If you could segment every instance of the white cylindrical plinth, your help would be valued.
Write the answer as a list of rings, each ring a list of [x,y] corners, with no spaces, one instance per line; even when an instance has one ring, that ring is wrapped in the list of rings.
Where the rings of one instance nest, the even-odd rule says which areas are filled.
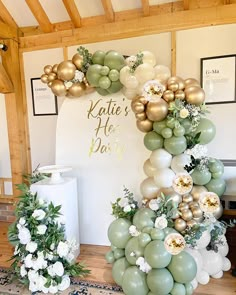
[[[74,239],[79,246],[79,225],[78,206],[77,189],[77,185],[76,178],[63,178],[63,182],[59,183],[52,183],[50,179],[44,179],[32,185],[31,186],[31,191],[38,194],[38,197],[43,199],[48,202],[52,202],[56,206],[61,204],[61,213],[64,217],[65,221],[65,231],[66,239],[70,240]],[[76,258],[79,254],[79,248],[75,254]]]

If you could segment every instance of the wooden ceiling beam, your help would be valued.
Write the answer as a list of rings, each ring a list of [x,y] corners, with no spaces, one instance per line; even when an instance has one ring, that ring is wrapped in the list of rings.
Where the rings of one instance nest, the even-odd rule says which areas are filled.
[[[189,0],[183,0],[183,2],[184,10],[188,10],[189,8]]]
[[[229,0],[224,0],[224,5],[230,4],[232,2]]]
[[[101,0],[104,10],[106,17],[109,22],[114,22],[115,18],[115,14],[113,8],[111,0]]]
[[[19,28],[18,27],[15,21],[12,17],[7,9],[1,0],[0,0],[0,4],[1,18],[3,22],[11,27],[15,28]]]
[[[44,33],[49,33],[53,32],[53,26],[50,21],[41,4],[39,1],[40,0],[25,0],[25,1],[36,19],[38,21],[39,25]]]
[[[1,62],[0,64],[0,93],[9,93],[14,92],[14,88],[10,78],[9,77],[3,65],[2,64]]]
[[[75,28],[77,28],[81,27],[81,17],[76,5],[74,1],[75,0],[62,0],[65,7],[69,16],[70,16],[72,22]]]
[[[17,37],[17,29],[6,24],[1,21],[0,22],[0,38],[2,39],[13,38]]]
[[[143,15],[145,16],[149,16],[150,14],[150,7],[149,0],[142,0],[142,5]]]

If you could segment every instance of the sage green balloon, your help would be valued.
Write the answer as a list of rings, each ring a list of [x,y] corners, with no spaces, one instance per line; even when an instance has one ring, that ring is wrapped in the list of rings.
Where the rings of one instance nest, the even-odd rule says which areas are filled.
[[[192,173],[191,174],[192,180],[193,178],[193,183],[196,185],[204,185],[208,183],[211,179],[211,173],[207,170],[200,171],[202,170],[200,170],[196,167]]]
[[[141,231],[144,227],[153,227],[154,225],[155,212],[148,208],[140,208],[135,214],[133,218],[133,226],[134,224],[137,228],[137,229]]]
[[[170,263],[168,266],[168,268],[174,278],[175,281],[179,283],[188,283],[192,281],[195,277],[197,272],[197,266],[195,261],[193,257],[188,253],[184,251],[183,251],[176,255],[173,255]]]
[[[184,127],[185,131],[185,135],[186,133],[187,135],[191,133],[192,131],[192,127],[191,129],[192,125],[190,119],[187,118],[181,121],[181,126]]]
[[[153,228],[151,232],[151,236],[152,240],[163,240],[165,236],[165,234],[163,230],[162,229],[154,228]]]
[[[184,127],[180,125],[179,127],[174,128],[174,132],[173,130],[174,135],[178,137],[179,136],[183,136],[185,133],[185,128]]]
[[[186,138],[183,136],[175,137],[177,136],[173,136],[170,138],[168,138],[164,140],[164,146],[166,150],[170,153],[174,155],[178,155],[182,153],[186,150],[187,146]]]
[[[100,74],[104,76],[107,76],[108,75],[110,70],[109,67],[105,66],[103,66],[100,71]]]
[[[185,286],[186,291],[186,295],[192,295],[194,290],[192,284],[190,283],[186,283]]]
[[[163,143],[164,141],[162,136],[158,134],[154,131],[149,131],[151,132],[146,133],[144,137],[144,144],[147,149],[151,151],[153,151],[155,150],[163,147]]]
[[[144,252],[144,247],[143,247],[140,245],[138,237],[133,237],[128,241],[126,246],[125,249],[125,254],[126,258],[131,265],[136,265],[136,262],[137,258],[142,256],[143,258]],[[131,253],[135,253],[135,256],[130,255]]]
[[[160,240],[154,240],[147,245],[145,249],[144,254],[145,259],[152,268],[162,268],[167,267],[171,260],[172,255],[167,251],[164,245],[164,242]]]
[[[178,231],[177,231],[173,228],[167,227],[163,229],[165,236],[166,237],[168,235],[172,233],[178,233]]]
[[[123,276],[122,287],[123,290],[126,295],[147,295],[149,291],[146,281],[146,275],[140,270],[135,266],[131,266],[125,270],[125,272]]]
[[[105,258],[108,264],[109,262],[110,264],[114,262],[115,261],[115,257],[114,256],[113,251],[110,251],[106,253]]]
[[[211,159],[209,162],[208,167],[211,173],[215,173],[222,172],[223,174],[224,170],[224,165],[220,160],[216,159]]]
[[[125,272],[125,271],[130,265],[124,256],[123,258],[121,258],[116,261],[115,262],[112,267],[112,276],[115,282],[120,286],[122,285],[123,276]]]
[[[119,79],[119,75],[120,77],[119,71],[115,69],[114,69],[110,70],[110,71],[108,75],[109,79],[112,81],[118,81]]]
[[[114,255],[115,259],[117,259],[121,258],[125,256],[125,252],[124,249],[120,249],[118,248],[114,250]]]
[[[115,69],[120,71],[124,66],[125,64],[125,60],[122,54],[119,53],[115,51],[109,51],[105,56],[104,61],[104,65],[109,67],[111,69]]]
[[[104,60],[106,53],[104,51],[98,50],[92,55],[92,60],[93,64],[97,64],[102,65],[104,64]]]
[[[147,275],[147,284],[153,294],[164,295],[168,294],[172,289],[174,284],[174,281],[172,276],[170,272],[165,268],[161,269],[152,269]]]
[[[220,172],[211,173],[212,178],[217,179],[221,178],[223,175],[224,174],[223,171],[218,171]]]
[[[95,87],[95,89],[100,95],[105,96],[109,94],[108,90],[100,88],[101,87]]]
[[[151,238],[149,234],[148,233],[144,233],[142,232],[138,237],[139,245],[142,247],[146,247],[146,246],[150,241],[151,243]]]
[[[153,127],[154,131],[161,135],[162,130],[167,127],[166,122],[166,120],[162,120],[164,121],[155,122],[153,123]]]
[[[171,138],[173,134],[172,129],[167,127],[163,129],[162,128],[161,136],[162,134],[163,138]]]
[[[111,245],[111,249],[113,252],[116,248],[117,250],[117,247],[113,245]]]
[[[211,179],[205,186],[208,190],[208,191],[216,193],[220,198],[224,193],[226,189],[226,183],[224,179],[220,178],[218,179]]]
[[[174,121],[171,117],[171,119],[167,119],[166,122],[167,127],[168,127],[172,129],[174,129],[175,125],[175,119]]]
[[[103,89],[108,89],[111,85],[111,80],[106,76],[102,76],[99,80],[99,87]]]
[[[179,283],[176,283],[175,281],[174,286],[170,293],[172,294],[170,295],[186,295],[186,290],[184,285]]]
[[[123,86],[120,81],[114,81],[116,82],[111,82],[111,86],[106,90],[110,93],[115,93],[119,91],[123,88]]]
[[[91,65],[88,69],[87,74],[86,72],[86,77],[90,85],[94,87],[99,87],[99,81],[102,76],[101,76],[100,72],[102,68],[102,66],[97,64],[93,64],[95,65]]]
[[[144,227],[142,230],[143,234],[144,233],[150,234],[153,228],[154,227],[146,226],[148,227]]]
[[[122,218],[118,218],[111,223],[108,229],[108,237],[112,245],[116,246],[118,248],[125,248],[126,245],[131,236],[129,233],[129,227],[131,226],[131,222],[129,220]]]
[[[196,135],[199,132],[201,132],[199,139],[200,140],[200,144],[207,144],[212,141],[215,136],[216,132],[216,129],[214,124],[210,120],[205,118],[201,118],[200,122],[195,132]]]

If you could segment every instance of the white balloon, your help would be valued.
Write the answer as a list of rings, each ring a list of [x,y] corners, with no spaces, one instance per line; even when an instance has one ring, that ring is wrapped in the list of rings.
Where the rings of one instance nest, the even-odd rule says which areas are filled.
[[[147,159],[144,163],[143,168],[144,172],[148,177],[152,177],[154,176],[156,172],[156,168],[152,166],[151,161],[150,163],[150,159]]]
[[[218,253],[217,253],[212,250],[208,251],[205,249],[201,249],[200,252],[202,256],[203,262],[203,270],[205,270],[210,276],[214,275],[218,273],[222,270],[223,262],[222,256]]]
[[[231,266],[231,262],[230,261],[227,257],[223,257],[223,263],[222,270],[225,271],[226,271],[230,270]]]
[[[217,273],[218,274],[212,275],[212,279],[213,278],[217,279],[222,278],[223,274],[223,271],[222,270]]]
[[[120,76],[119,78],[121,83],[124,85],[125,81],[127,76],[130,75],[130,68],[128,66],[124,66],[120,71]]]
[[[149,64],[146,63],[139,65],[136,69],[134,73],[134,74],[139,82],[142,83],[144,83],[148,81],[153,79],[155,75],[155,71],[153,67]]]
[[[127,75],[125,79],[125,84],[124,82],[125,87],[129,89],[133,89],[137,88],[139,83],[136,77],[135,76],[130,74],[131,75]]]
[[[191,283],[192,286],[194,290],[198,287],[198,282],[196,278],[192,280]]]
[[[155,198],[157,197],[157,193],[159,190],[159,186],[158,188],[156,184],[153,179],[154,178],[149,177],[149,178],[144,179],[140,186],[140,190],[143,197],[149,199]]]
[[[176,173],[181,173],[185,172],[186,174],[186,170],[184,168],[185,165],[189,165],[191,161],[190,155],[188,155],[183,153],[178,155],[177,155],[173,157],[171,164],[171,169]]]
[[[209,275],[206,271],[202,270],[199,274],[197,274],[196,278],[199,283],[203,285],[204,285],[208,284],[210,279]]]
[[[198,250],[206,248],[210,242],[211,238],[211,236],[209,232],[207,231],[209,230],[205,230],[202,234],[202,237],[201,235],[200,239],[197,240],[196,245],[196,249],[200,249]]]
[[[143,51],[141,52],[143,55],[143,63],[145,63],[149,64],[154,67],[156,64],[156,58],[154,54],[152,52],[148,51]]]
[[[154,180],[157,186],[161,188],[166,188],[171,187],[173,180],[175,176],[175,174],[171,169],[167,168],[162,168],[164,169],[157,169],[156,174],[154,176]]]
[[[126,98],[131,100],[135,98],[137,94],[135,89],[128,89],[124,87],[123,89],[122,87],[122,91]]]
[[[170,167],[171,162],[172,158],[172,155],[164,149],[160,148],[161,149],[157,149],[152,152],[150,157],[150,161],[153,166],[154,167],[158,169],[166,168]]]
[[[197,274],[199,274],[202,270],[203,265],[202,256],[200,252],[198,250],[186,247],[185,250],[187,252],[193,257],[197,265]]]
[[[161,65],[156,65],[154,69],[155,69],[155,79],[156,79],[163,83],[166,83],[169,78],[171,77],[171,73],[169,68],[167,66]]]

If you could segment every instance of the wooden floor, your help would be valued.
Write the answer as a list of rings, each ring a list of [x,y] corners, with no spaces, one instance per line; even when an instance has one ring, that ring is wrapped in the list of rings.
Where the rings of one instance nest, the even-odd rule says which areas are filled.
[[[91,270],[91,273],[86,279],[99,282],[114,283],[111,274],[111,265],[106,263],[104,256],[107,251],[108,251],[108,247],[103,246],[87,245],[81,245],[79,261],[84,261],[89,269]],[[224,277],[221,279],[211,279],[210,283],[204,286],[200,285],[194,293],[194,295],[231,295],[236,294],[236,277],[231,276],[230,272],[224,273]],[[8,243],[7,238],[7,229],[9,224],[0,221],[0,267],[9,267],[10,263],[6,261],[12,256],[13,250],[12,246]]]

